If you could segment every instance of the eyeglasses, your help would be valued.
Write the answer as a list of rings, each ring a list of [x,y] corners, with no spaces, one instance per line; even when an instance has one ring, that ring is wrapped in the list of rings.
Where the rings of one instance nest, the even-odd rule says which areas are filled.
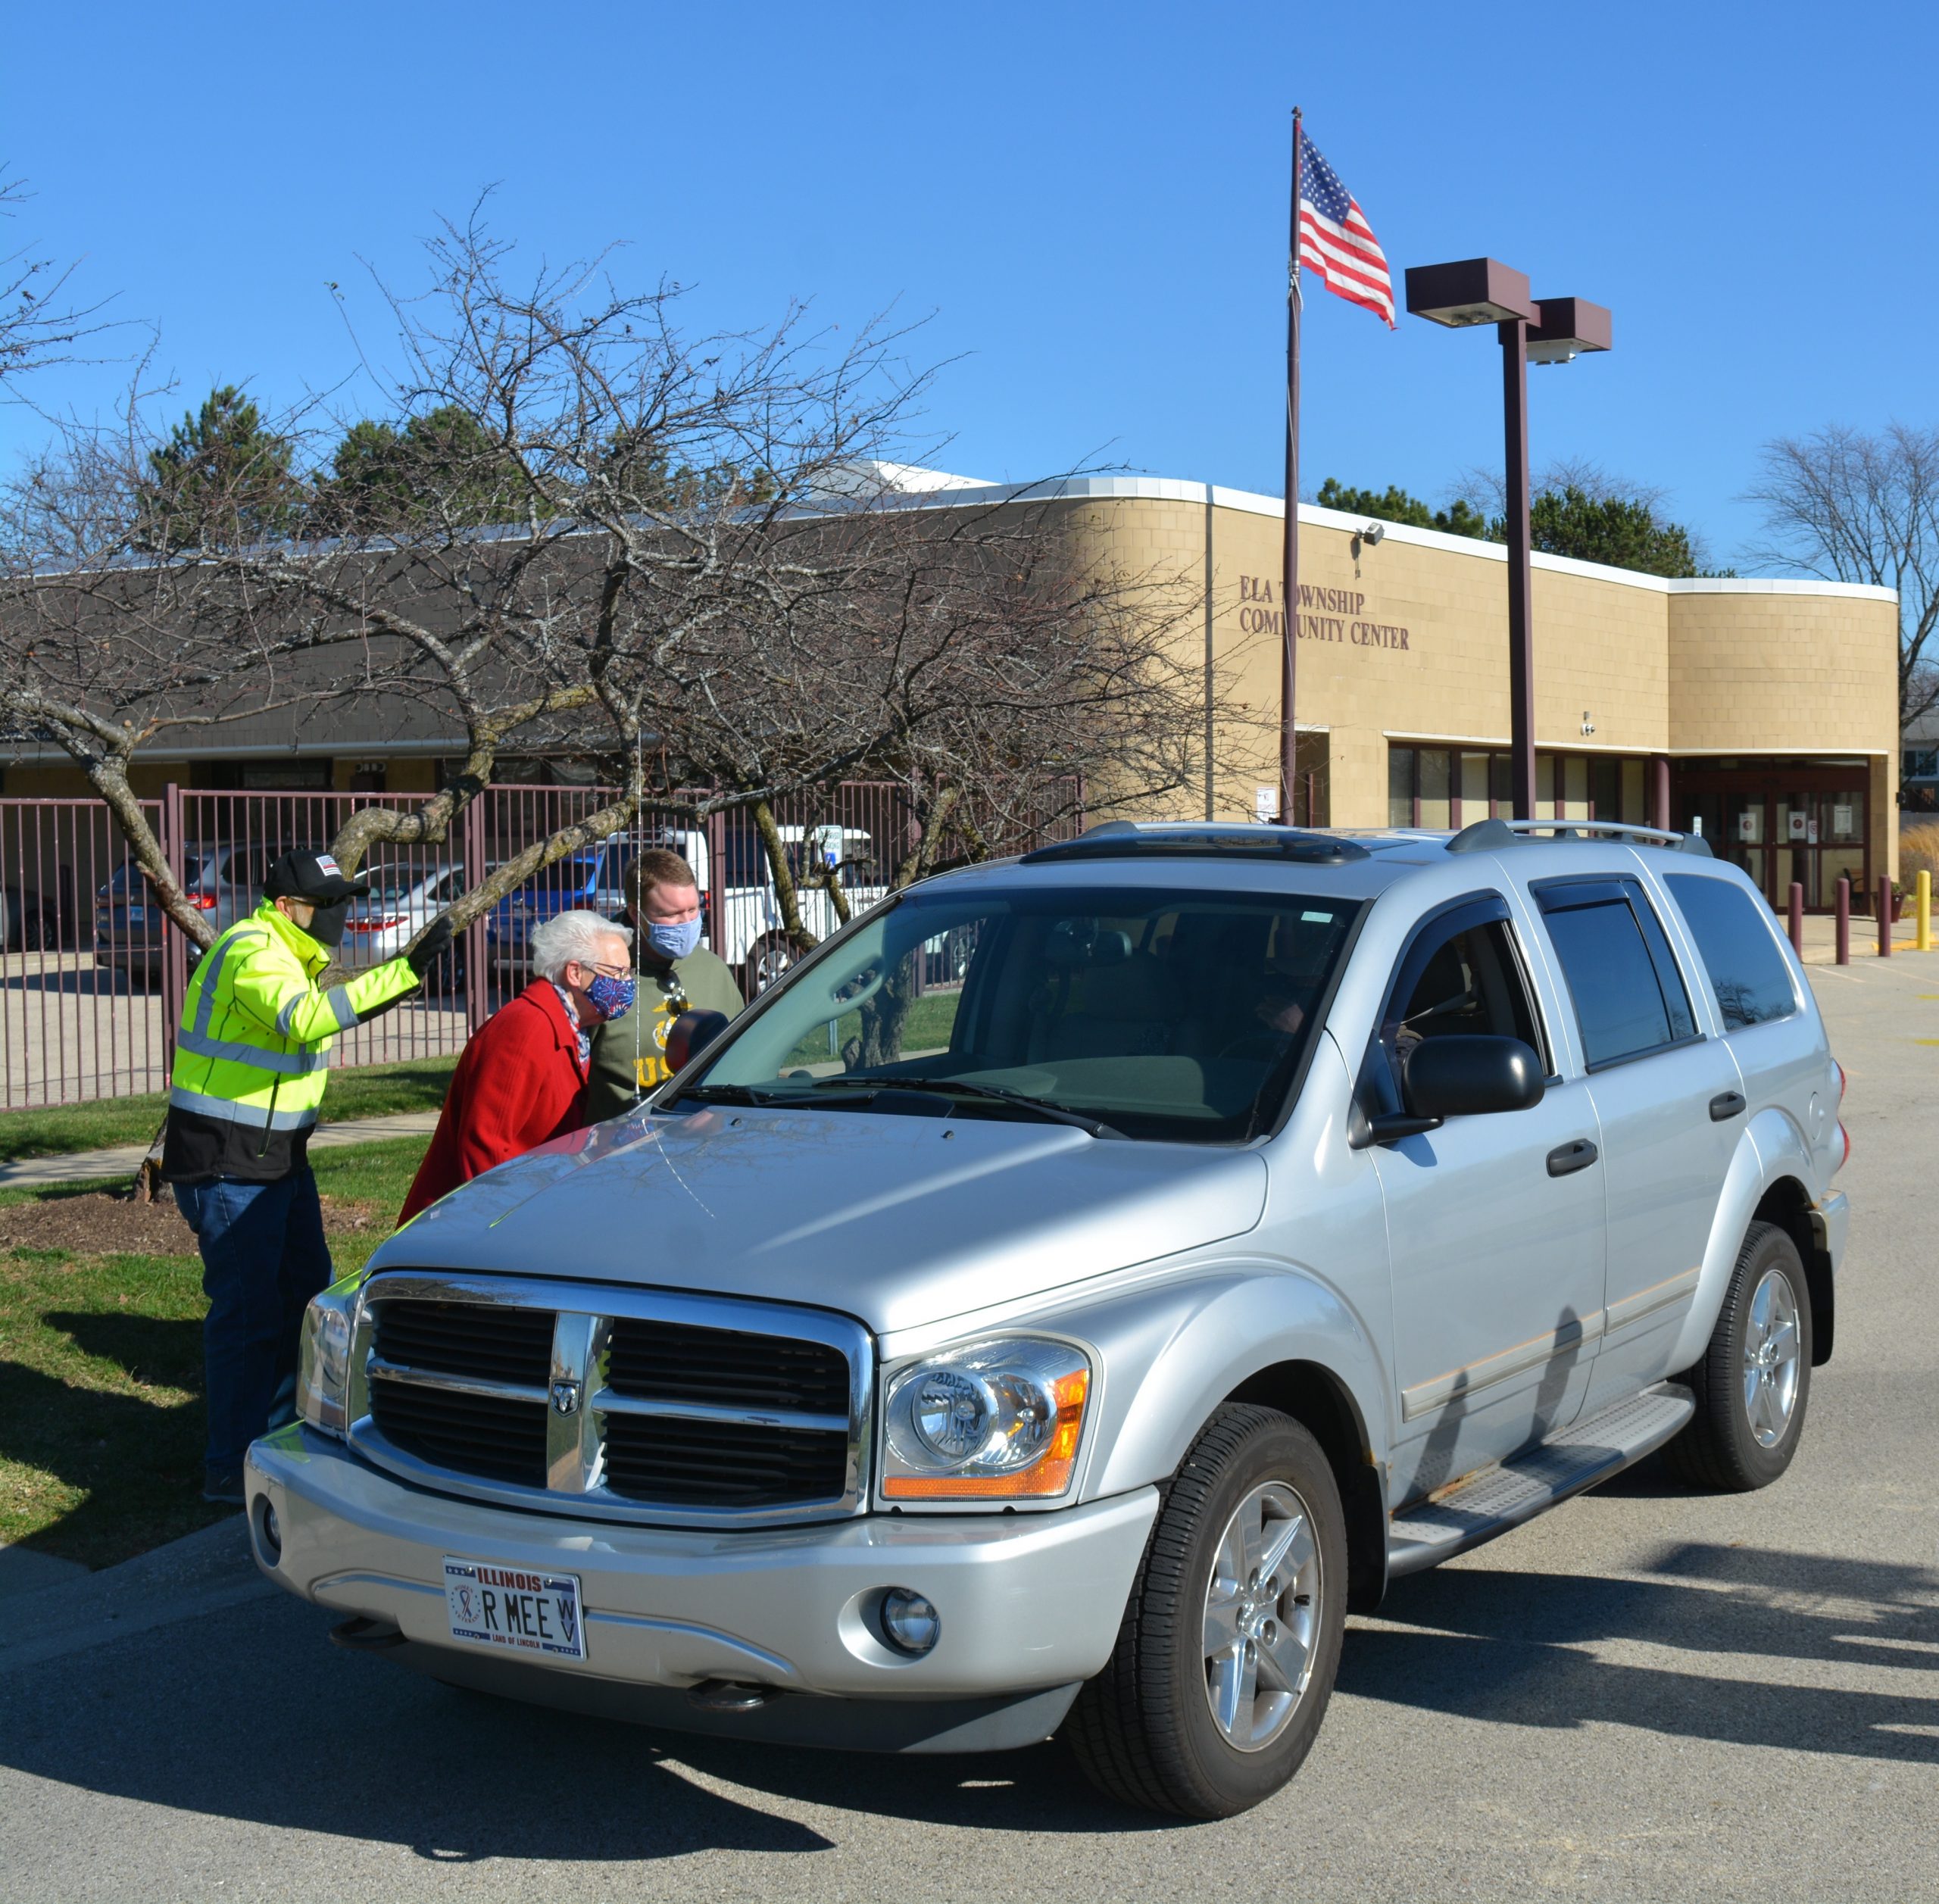
[[[632,969],[629,963],[614,964],[595,963],[584,964],[583,969],[589,969],[599,975],[616,979],[631,975]]]

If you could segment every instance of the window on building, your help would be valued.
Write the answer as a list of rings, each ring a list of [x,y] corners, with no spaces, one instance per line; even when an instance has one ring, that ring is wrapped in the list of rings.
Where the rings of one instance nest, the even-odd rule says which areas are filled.
[[[1695,941],[1711,982],[1727,1030],[1736,1030],[1786,1017],[1798,1009],[1790,972],[1776,943],[1769,910],[1740,888],[1723,879],[1673,874],[1666,882]]]
[[[1585,1062],[1593,1069],[1693,1038],[1696,1030],[1688,997],[1662,929],[1638,884],[1625,879],[1546,882],[1533,888],[1565,975],[1582,1035]]]
[[[1414,825],[1414,792],[1415,750],[1407,747],[1390,745],[1388,753],[1389,825],[1408,829]]]

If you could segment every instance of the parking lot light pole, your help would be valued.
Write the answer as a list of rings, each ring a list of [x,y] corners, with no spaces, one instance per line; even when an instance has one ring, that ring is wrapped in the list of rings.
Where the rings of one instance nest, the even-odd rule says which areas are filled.
[[[1494,259],[1484,258],[1408,269],[1406,273],[1406,306],[1411,314],[1453,329],[1494,323],[1503,349],[1506,534],[1508,548],[1508,613],[1512,793],[1516,818],[1535,818],[1535,721],[1527,408],[1528,363],[1566,363],[1583,352],[1610,348],[1610,312],[1577,298],[1533,300],[1526,276]]]

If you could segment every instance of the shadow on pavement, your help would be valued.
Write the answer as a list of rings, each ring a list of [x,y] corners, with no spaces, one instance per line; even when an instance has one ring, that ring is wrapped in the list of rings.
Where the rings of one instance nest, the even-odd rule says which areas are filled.
[[[1939,1762],[1939,1698],[1773,1682],[1705,1668],[1706,1653],[1929,1671],[1939,1666],[1939,1573],[1923,1568],[1796,1555],[1757,1548],[1683,1543],[1664,1550],[1646,1578],[1601,1578],[1457,1567],[1398,1581],[1375,1619],[1349,1633],[1339,1682],[1341,1693],[1492,1721],[1555,1729],[1606,1721],[1669,1736],[1897,1760]],[[1603,1641],[1633,1641],[1674,1650],[1688,1662],[1685,1670],[1616,1663],[1577,1649]]]
[[[578,1862],[658,1859],[712,1849],[796,1853],[832,1849],[834,1838],[749,1799],[754,1792],[785,1802],[984,1830],[1101,1834],[1163,1827],[1093,1796],[1060,1746],[1004,1755],[885,1759],[676,1737],[449,1689],[377,1659],[346,1654],[326,1643],[331,1617],[279,1598],[263,1600],[0,1677],[0,1764],[83,1791],[267,1826],[407,1846],[426,1861],[461,1863],[508,1857]]]

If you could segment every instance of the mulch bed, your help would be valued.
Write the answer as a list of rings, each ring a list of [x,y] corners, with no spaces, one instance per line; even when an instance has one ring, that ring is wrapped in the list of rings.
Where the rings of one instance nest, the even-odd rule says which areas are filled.
[[[99,1191],[68,1197],[55,1197],[0,1206],[0,1249],[61,1250],[76,1254],[126,1253],[180,1256],[195,1253],[195,1238],[171,1198],[145,1204]],[[325,1196],[320,1199],[326,1233],[359,1232],[388,1225],[387,1219],[373,1206]]]

